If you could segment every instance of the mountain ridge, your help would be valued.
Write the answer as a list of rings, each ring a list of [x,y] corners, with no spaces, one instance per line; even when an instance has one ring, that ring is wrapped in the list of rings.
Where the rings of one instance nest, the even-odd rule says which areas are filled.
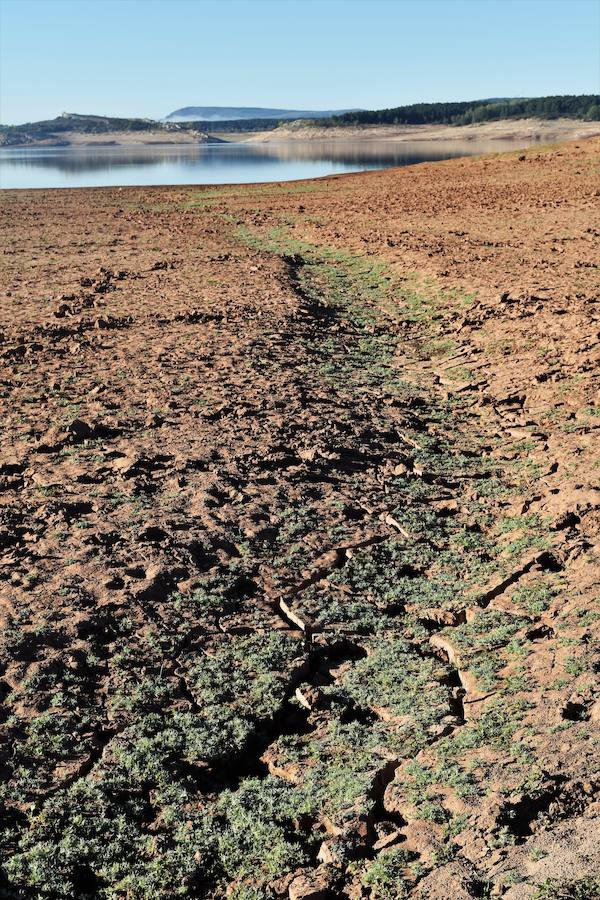
[[[300,118],[321,118],[361,111],[357,109],[333,110],[323,110],[319,111],[237,106],[233,107],[225,106],[187,106],[174,110],[165,117],[165,121],[192,120],[217,121],[239,119],[281,118],[285,119]]]

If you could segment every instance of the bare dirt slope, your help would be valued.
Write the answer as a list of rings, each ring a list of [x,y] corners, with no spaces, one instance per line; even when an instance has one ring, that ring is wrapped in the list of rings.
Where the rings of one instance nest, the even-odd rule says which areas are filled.
[[[118,131],[101,134],[94,134],[75,132],[67,132],[60,137],[70,144],[81,146],[112,144],[129,146],[133,145],[192,144],[215,142],[217,140],[202,132],[197,131],[181,132],[173,132],[157,130],[145,132],[134,132]]]
[[[581,139],[600,135],[600,122],[562,118],[551,120],[530,118],[493,121],[465,126],[437,125],[391,126],[374,125],[364,126],[325,127],[317,125],[309,125],[301,121],[291,125],[283,124],[273,131],[258,132],[248,136],[247,140],[261,142],[297,140],[358,140],[423,141],[466,142],[476,140],[505,141],[520,140],[524,142],[539,141],[549,142],[563,140]]]
[[[600,141],[284,185],[4,192],[0,324],[3,418],[0,472],[0,808],[1,896],[13,898],[391,898],[598,898],[598,799],[600,554],[599,214]]]
[[[30,137],[24,129],[22,135],[18,140],[10,141],[10,146],[61,146],[66,145],[79,147],[96,146],[132,146],[193,145],[222,142],[221,138],[198,131],[169,131],[165,130],[147,131],[109,131],[101,133],[74,131],[62,132],[42,137]]]

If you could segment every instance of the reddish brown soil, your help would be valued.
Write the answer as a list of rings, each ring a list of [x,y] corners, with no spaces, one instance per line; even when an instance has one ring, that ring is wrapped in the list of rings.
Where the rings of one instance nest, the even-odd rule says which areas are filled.
[[[100,869],[91,850],[49,863],[36,887],[29,850],[59,846],[73,814],[56,810],[81,782],[107,792],[111,771],[126,772],[127,788],[110,786],[111,822],[135,799],[148,806],[131,820],[157,843],[148,855],[167,871],[159,840],[188,848],[186,863],[172,875],[185,896],[293,897],[597,897],[599,799],[598,795],[600,560],[600,214],[600,141],[593,139],[560,147],[283,185],[3,192],[3,265],[0,298],[3,422],[0,468],[0,612],[4,633],[0,659],[2,813],[5,896],[175,897],[166,875],[147,888]],[[229,867],[208,876],[196,844],[177,844],[158,780],[123,761],[149,717],[184,713],[204,719],[208,702],[196,666],[251,634],[265,641],[275,632],[298,648],[271,669],[282,696],[264,714],[258,710],[253,668],[224,703],[250,721],[248,742],[219,757],[181,749],[164,763],[175,784],[186,759],[182,821],[195,836],[196,819],[253,778],[305,788],[320,752],[330,769],[343,752],[324,740],[337,713],[332,691],[349,703],[340,722],[355,720],[373,760],[365,806],[332,807],[329,796],[284,827],[307,836],[305,859],[266,873],[256,861],[253,874]],[[357,599],[351,562],[363,553],[367,572],[381,545],[428,542],[427,516],[455,523],[465,561],[464,591],[440,601],[385,603],[378,586],[363,589],[374,613],[391,623],[384,633],[352,618],[331,624],[322,607]],[[391,750],[385,734],[401,735],[408,719],[379,699],[359,699],[370,686],[367,662],[390,635],[408,641],[409,653],[438,666],[421,691],[443,691],[442,712],[424,740]],[[343,311],[333,320],[314,300],[329,265],[359,273],[361,262],[380,279],[359,281],[367,325]],[[375,341],[372,363],[400,374],[407,391],[398,398],[389,380],[368,377],[363,339]],[[407,851],[392,888],[378,880],[375,864],[391,850]],[[437,470],[418,456],[424,434],[461,468]],[[220,599],[216,613],[186,602],[208,584]],[[479,461],[498,467],[498,490],[483,490]],[[445,561],[455,535],[430,531],[431,544]],[[479,580],[471,565],[484,537],[490,547]],[[420,575],[431,583],[446,564],[429,557]],[[411,568],[395,558],[386,570],[391,585]],[[391,362],[377,349],[387,333],[395,336]],[[498,622],[508,637],[484,643]],[[223,667],[223,683],[240,663],[237,657]],[[419,497],[412,486],[422,480],[430,492]],[[142,855],[132,838],[130,867]],[[292,741],[312,751],[289,755]],[[367,740],[381,728],[381,747]],[[410,528],[400,516],[415,510]]]

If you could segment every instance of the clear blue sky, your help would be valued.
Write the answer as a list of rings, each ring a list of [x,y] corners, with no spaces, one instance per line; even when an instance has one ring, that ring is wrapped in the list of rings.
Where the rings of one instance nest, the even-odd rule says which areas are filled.
[[[422,101],[473,99],[488,97],[600,92],[600,0],[217,0],[0,0],[0,122],[15,123],[53,117],[63,111],[160,117],[183,105],[250,105],[300,108],[383,107]]]

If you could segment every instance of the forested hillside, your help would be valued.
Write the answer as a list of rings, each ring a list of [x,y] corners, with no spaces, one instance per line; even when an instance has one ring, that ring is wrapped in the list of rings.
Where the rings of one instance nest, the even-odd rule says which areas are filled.
[[[567,95],[530,98],[477,100],[464,102],[423,103],[378,110],[351,112],[325,120],[319,120],[319,125],[396,124],[416,125],[429,124],[441,124],[464,125],[493,120],[528,117],[553,118],[564,117],[600,120],[600,95]]]

